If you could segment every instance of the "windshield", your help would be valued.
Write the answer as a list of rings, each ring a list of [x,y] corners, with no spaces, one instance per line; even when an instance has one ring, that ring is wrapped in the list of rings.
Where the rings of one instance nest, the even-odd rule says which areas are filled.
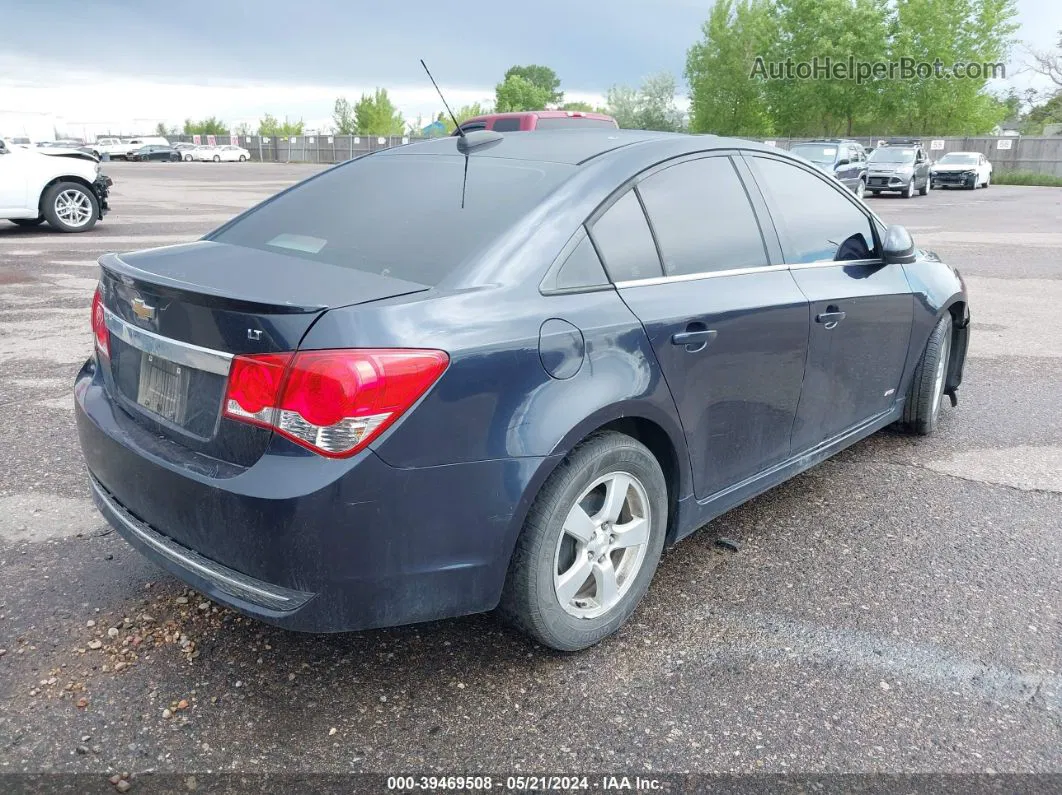
[[[956,153],[944,155],[938,162],[943,165],[976,165],[979,158],[975,155]]]
[[[368,155],[321,174],[249,212],[210,240],[290,255],[429,285],[436,284],[477,251],[492,241],[566,179],[574,167],[561,163],[518,161],[472,155],[468,158],[464,208],[462,194],[466,163],[461,155]]]
[[[916,150],[912,148],[900,148],[882,147],[874,150],[869,158],[869,162],[878,163],[913,163],[916,155]]]
[[[832,164],[836,157],[838,151],[836,146],[829,146],[805,144],[801,144],[791,147],[791,152],[815,163],[828,164]]]

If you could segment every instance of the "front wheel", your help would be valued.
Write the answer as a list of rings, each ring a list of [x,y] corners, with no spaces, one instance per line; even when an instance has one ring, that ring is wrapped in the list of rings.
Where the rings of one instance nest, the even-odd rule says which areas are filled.
[[[239,158],[239,162],[245,162],[247,159],[247,157],[243,155],[240,155]]]
[[[914,198],[915,190],[915,181],[912,177],[912,179],[903,193],[903,198],[908,199]]]
[[[930,435],[936,428],[945,388],[951,349],[952,331],[952,320],[949,312],[945,312],[934,328],[914,372],[904,407],[903,422],[908,430],[919,435]]]
[[[63,232],[82,232],[90,230],[95,224],[99,216],[98,202],[92,192],[81,184],[70,182],[60,182],[48,189],[43,198],[44,217],[52,227]]]
[[[219,155],[215,155],[213,158],[213,161],[216,162],[216,163],[221,161],[221,159]]]
[[[529,511],[510,564],[499,610],[510,622],[542,644],[561,651],[574,651],[592,646],[619,629],[641,601],[654,574],[662,551],[668,516],[667,486],[661,467],[650,451],[635,439],[614,431],[594,434],[575,448],[549,477]]]
[[[923,187],[919,189],[919,195],[924,196],[928,193],[931,187],[930,181],[928,177]]]
[[[183,158],[185,162],[190,162],[194,159],[193,158],[190,154],[186,154]]]

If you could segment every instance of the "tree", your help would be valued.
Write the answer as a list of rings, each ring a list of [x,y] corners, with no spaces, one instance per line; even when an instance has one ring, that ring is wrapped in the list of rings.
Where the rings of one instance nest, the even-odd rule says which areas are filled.
[[[226,124],[212,116],[199,121],[194,121],[189,118],[184,121],[183,135],[205,134],[220,135],[228,135],[228,129]]]
[[[1032,62],[1028,65],[1036,72],[1052,81],[1058,90],[1062,91],[1062,30],[1058,32],[1057,51],[1042,51],[1026,46],[1026,52]]]
[[[164,122],[159,122],[156,126],[154,134],[157,136],[161,136],[164,137],[168,135],[168,131]]]
[[[683,120],[675,104],[676,80],[671,74],[665,72],[648,77],[637,90],[627,86],[613,86],[608,91],[606,113],[614,117],[621,128],[669,131],[677,131],[683,127]]]
[[[560,106],[560,110],[576,112],[596,112],[596,110],[591,103],[577,101],[572,101],[564,103]]]
[[[544,105],[560,106],[563,102],[563,93],[560,89],[561,81],[553,69],[540,65],[532,65],[522,66],[514,65],[507,70],[503,78],[503,83],[512,77],[520,77],[528,81],[546,94]]]
[[[351,135],[357,132],[357,126],[354,117],[354,111],[348,100],[344,97],[338,97],[335,102],[333,116],[334,130],[336,134],[343,135]]]
[[[527,111],[545,109],[551,98],[550,92],[520,75],[511,75],[496,86],[496,94],[495,107],[498,112]]]
[[[353,109],[353,118],[357,134],[363,135],[384,136],[401,135],[405,130],[405,123],[402,116],[397,110],[388,96],[386,89],[377,88],[372,96],[364,93]]]
[[[454,113],[459,123],[463,123],[467,119],[489,114],[494,112],[491,106],[477,102],[458,108]],[[445,126],[447,134],[452,133],[456,127],[448,112],[443,111],[438,114],[436,120]]]
[[[280,137],[286,137],[303,135],[304,123],[302,119],[297,122],[290,122],[286,116],[282,123],[270,114],[266,113],[260,121],[258,132],[259,136]]]
[[[691,46],[687,53],[685,74],[690,90],[690,128],[691,132],[754,136],[766,136],[772,133],[774,121],[767,98],[767,83],[751,76],[756,57],[769,53],[776,28],[776,20],[772,0],[717,0],[702,28],[702,40]]]
[[[232,132],[237,135],[243,137],[248,137],[254,134],[250,126],[247,122],[242,122],[233,128]]]

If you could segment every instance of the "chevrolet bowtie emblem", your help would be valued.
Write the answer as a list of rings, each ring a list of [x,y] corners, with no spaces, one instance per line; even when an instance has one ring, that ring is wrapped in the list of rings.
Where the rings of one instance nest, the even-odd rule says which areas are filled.
[[[134,314],[141,320],[150,320],[155,318],[156,312],[156,308],[145,303],[141,298],[137,297],[131,301],[131,308]]]

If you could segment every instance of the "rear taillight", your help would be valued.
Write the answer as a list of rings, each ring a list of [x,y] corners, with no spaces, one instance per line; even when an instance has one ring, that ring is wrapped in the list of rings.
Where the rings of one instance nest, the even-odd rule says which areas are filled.
[[[107,327],[101,289],[98,285],[93,298],[92,307],[92,328],[95,340],[95,345],[98,353],[104,357],[109,358],[109,331]]]
[[[232,419],[268,427],[316,453],[331,457],[347,457],[362,449],[409,409],[436,381],[448,365],[449,357],[444,351],[401,349],[348,349],[245,356],[233,358],[225,399],[224,415]]]

